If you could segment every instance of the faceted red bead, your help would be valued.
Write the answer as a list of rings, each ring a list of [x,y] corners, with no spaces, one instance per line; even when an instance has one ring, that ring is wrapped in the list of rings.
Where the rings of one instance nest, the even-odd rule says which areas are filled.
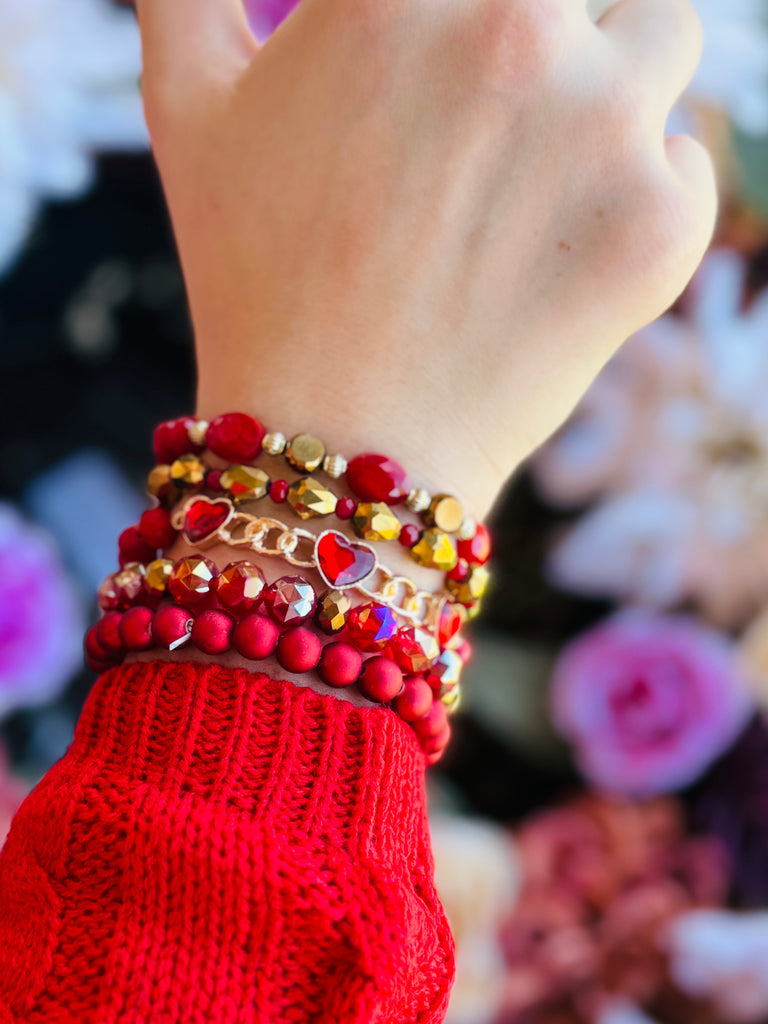
[[[377,655],[365,661],[362,673],[358,681],[358,686],[363,695],[374,701],[385,703],[394,699],[401,691],[403,687],[403,673],[391,659],[381,655]]]
[[[113,611],[118,609],[120,601],[118,591],[115,580],[115,574],[110,574],[100,585],[97,592],[98,604],[101,610],[106,611]]]
[[[149,545],[141,536],[137,526],[130,526],[120,534],[118,542],[119,554],[119,559],[121,566],[132,562],[145,563],[153,560],[156,555],[156,549]]]
[[[398,538],[399,543],[404,547],[410,549],[419,541],[421,534],[420,529],[413,524],[407,524],[402,528]]]
[[[279,628],[275,622],[263,615],[255,613],[246,616],[235,625],[232,637],[232,644],[236,651],[245,658],[252,660],[259,660],[269,657],[275,652],[279,637]]]
[[[264,606],[272,618],[282,625],[297,625],[303,622],[313,614],[316,606],[316,596],[313,586],[302,576],[287,576],[280,578],[264,589],[263,596]]]
[[[433,702],[433,692],[422,676],[411,676],[405,678],[403,691],[394,700],[393,707],[397,714],[406,722],[412,722],[426,714]]]
[[[113,578],[120,608],[129,608],[143,595],[143,568],[138,562],[127,563]]]
[[[200,450],[199,446],[195,446],[189,439],[189,430],[196,422],[192,417],[183,417],[160,424],[154,431],[154,452],[158,463],[169,464],[175,461],[179,456]]]
[[[168,581],[168,591],[177,602],[187,608],[198,608],[205,604],[213,594],[218,571],[214,563],[205,558],[197,556],[191,556],[180,560],[176,562]]]
[[[358,679],[361,673],[363,665],[362,656],[358,650],[350,644],[340,641],[336,641],[326,645],[323,649],[318,666],[318,673],[321,679],[330,686],[339,687],[344,687],[354,684]]]
[[[132,651],[142,651],[150,649],[153,645],[151,626],[153,618],[153,611],[149,608],[139,606],[125,612],[119,625],[120,637],[126,649]]]
[[[338,500],[335,511],[337,517],[343,521],[350,520],[354,516],[357,506],[357,502],[352,497],[343,497]]]
[[[289,484],[287,480],[283,479],[279,479],[272,482],[269,490],[270,498],[277,504],[285,503],[288,494]]]
[[[152,622],[151,631],[154,644],[166,650],[175,650],[183,645],[190,639],[192,620],[186,609],[171,605],[162,607],[155,612]]]
[[[319,663],[322,651],[322,644],[318,636],[308,628],[301,626],[296,626],[290,628],[281,634],[277,646],[277,659],[282,668],[289,672],[302,673],[312,671]]]
[[[458,540],[457,545],[457,550],[460,558],[464,559],[470,566],[484,565],[489,560],[491,553],[491,541],[488,531],[482,524],[478,523],[475,535],[470,540]]]
[[[425,671],[432,663],[440,652],[437,642],[433,636],[425,630],[411,626],[403,626],[397,632],[391,643],[391,653],[400,668],[410,675]]]
[[[252,417],[242,413],[228,413],[217,417],[211,421],[206,434],[206,445],[209,450],[220,457],[234,463],[249,463],[260,453],[263,439],[266,433],[265,427],[258,421]]]
[[[219,655],[230,649],[234,623],[233,617],[223,611],[215,609],[209,609],[197,615],[192,625],[191,634],[191,641],[201,652],[211,655]]]
[[[153,550],[164,549],[171,546],[176,538],[176,531],[171,524],[170,514],[164,509],[160,507],[144,511],[139,522],[138,529],[141,539]]]
[[[105,614],[95,625],[95,637],[100,647],[109,657],[122,654],[124,650],[124,645],[119,630],[122,614],[115,611]]]
[[[215,590],[219,603],[227,610],[239,618],[254,610],[260,601],[266,585],[264,574],[256,564],[247,561],[230,563],[221,571],[215,585]]]
[[[406,499],[410,491],[410,482],[404,469],[394,460],[380,454],[368,453],[357,456],[349,462],[346,473],[346,479],[350,488],[360,500],[374,502],[384,502],[391,505],[398,504]]]
[[[383,651],[387,646],[397,630],[397,622],[391,609],[382,605],[368,603],[353,608],[348,617],[346,629],[346,638],[360,650],[367,652],[376,652]]]
[[[463,605],[447,602],[442,609],[440,615],[438,625],[438,639],[440,644],[444,646],[455,636],[467,621],[467,610]]]

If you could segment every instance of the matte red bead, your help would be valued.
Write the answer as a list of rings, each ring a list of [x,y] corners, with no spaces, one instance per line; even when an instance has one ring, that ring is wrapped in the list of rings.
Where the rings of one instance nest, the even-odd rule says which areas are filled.
[[[354,684],[358,679],[363,669],[363,658],[359,651],[351,645],[342,641],[335,641],[324,646],[318,666],[318,673],[323,682],[335,687],[344,687]]]
[[[133,562],[145,563],[153,560],[156,556],[156,549],[147,543],[141,536],[137,526],[130,526],[120,534],[118,542],[119,554],[119,559],[121,566]]]
[[[233,617],[226,612],[215,609],[209,609],[198,614],[194,620],[191,632],[191,642],[202,652],[211,655],[219,655],[230,649],[234,623]]]
[[[401,691],[403,687],[403,674],[399,667],[390,659],[380,654],[366,660],[358,684],[360,691],[369,699],[385,703],[394,699]]]
[[[285,503],[288,494],[289,486],[288,480],[279,479],[272,482],[269,489],[270,499],[277,504]]]
[[[252,417],[242,413],[228,413],[217,417],[211,421],[206,434],[206,445],[209,450],[220,457],[234,463],[249,463],[260,453],[263,439],[266,433],[265,427],[258,421]]]
[[[255,563],[245,561],[230,563],[221,571],[215,583],[215,590],[218,601],[227,610],[239,618],[255,610],[262,597],[266,582],[263,572]]]
[[[346,473],[346,480],[353,493],[362,501],[381,502],[393,505],[405,500],[410,492],[410,483],[405,471],[396,461],[380,454],[368,453],[357,456],[349,462]]]
[[[301,626],[294,626],[282,633],[277,643],[277,658],[282,668],[289,672],[302,673],[311,671],[317,667],[322,653],[322,644],[318,636],[308,628]]]
[[[152,649],[153,643],[151,628],[153,617],[152,609],[140,606],[131,609],[123,614],[119,627],[120,637],[125,648],[130,651],[142,651]]]
[[[491,541],[488,531],[482,524],[478,523],[475,535],[470,540],[458,540],[457,545],[457,550],[460,558],[464,559],[471,567],[485,564],[489,560],[491,553]]]
[[[433,701],[433,692],[422,676],[409,676],[404,679],[403,691],[394,699],[393,707],[397,714],[406,722],[412,722],[424,716],[429,710]]]
[[[357,506],[356,500],[350,497],[341,497],[337,502],[335,512],[338,518],[344,521],[352,519],[355,513]]]
[[[120,635],[119,628],[122,617],[122,613],[116,611],[105,614],[95,625],[95,637],[99,645],[108,656],[119,655],[124,652],[124,645]]]
[[[366,652],[378,652],[385,649],[397,630],[398,626],[393,612],[386,606],[370,603],[354,607],[348,617],[346,628],[346,638],[359,649]]]
[[[199,446],[193,445],[189,438],[189,429],[197,422],[191,417],[184,417],[162,423],[155,429],[153,440],[154,453],[158,463],[169,464],[176,460],[179,456],[200,450]]]
[[[169,548],[176,540],[177,532],[171,524],[170,514],[164,509],[159,507],[143,512],[138,525],[139,536],[153,550]]]
[[[447,711],[445,706],[440,700],[434,699],[430,708],[424,715],[414,721],[413,727],[420,739],[425,739],[434,737],[440,734],[447,724]]]
[[[405,524],[402,528],[398,538],[399,543],[404,547],[410,549],[419,541],[421,534],[420,528],[412,524]]]
[[[156,611],[153,617],[151,629],[153,641],[159,647],[169,650],[174,650],[186,643],[189,638],[192,620],[188,612],[183,608],[175,606],[164,606]]]
[[[439,760],[448,744],[451,736],[451,731],[450,726],[447,722],[444,729],[435,736],[420,739],[420,745],[430,764]]]
[[[279,637],[279,629],[275,622],[263,615],[252,613],[241,620],[235,625],[232,637],[232,645],[241,656],[251,660],[260,660],[271,656],[275,652]]]
[[[93,670],[97,672],[102,672],[119,662],[120,656],[111,654],[104,650],[98,641],[96,635],[96,627],[92,626],[86,633],[84,641],[84,648],[87,665]]]

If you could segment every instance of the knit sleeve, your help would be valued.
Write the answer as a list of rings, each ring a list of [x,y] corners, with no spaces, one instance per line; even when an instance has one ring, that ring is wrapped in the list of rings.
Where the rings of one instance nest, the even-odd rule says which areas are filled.
[[[364,708],[247,671],[188,663],[151,662],[114,668],[99,679],[80,718],[73,744],[20,808],[0,858],[0,1024],[430,1024],[443,1021],[453,974],[453,942],[434,888],[424,789],[424,759],[413,732],[387,708]]]

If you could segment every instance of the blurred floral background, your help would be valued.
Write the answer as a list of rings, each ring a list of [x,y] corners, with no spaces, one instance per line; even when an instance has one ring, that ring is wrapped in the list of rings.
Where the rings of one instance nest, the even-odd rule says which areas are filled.
[[[669,313],[630,340],[603,372],[567,425],[516,475],[495,511],[496,585],[470,637],[475,650],[448,754],[428,775],[438,885],[457,939],[458,974],[448,1024],[768,1024],[768,0],[694,0],[707,35],[701,68],[669,124],[702,137],[715,155],[722,211],[713,245],[691,286]],[[193,407],[191,339],[182,283],[140,112],[138,36],[132,11],[109,0],[6,0],[0,7],[0,403],[0,838],[24,794],[65,750],[93,678],[82,666],[81,631],[95,615],[94,589],[114,567],[116,536],[142,511],[152,426]],[[254,34],[265,41],[299,0],[246,0]]]

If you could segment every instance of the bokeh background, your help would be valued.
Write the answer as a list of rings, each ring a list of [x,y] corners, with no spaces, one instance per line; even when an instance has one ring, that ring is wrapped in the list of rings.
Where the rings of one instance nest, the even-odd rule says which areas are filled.
[[[448,1020],[458,1024],[768,1024],[768,0],[694,0],[706,30],[705,54],[698,75],[671,117],[670,130],[689,130],[707,142],[717,162],[722,207],[714,243],[693,283],[671,312],[627,342],[556,437],[517,473],[493,515],[496,584],[470,637],[475,650],[448,754],[428,775],[438,885],[457,939],[458,976]],[[192,410],[194,389],[191,337],[183,286],[141,115],[138,38],[132,11],[106,0],[2,0],[0,15],[0,838],[24,794],[65,750],[93,678],[82,666],[81,635],[96,613],[94,592],[116,563],[116,537],[144,509],[143,479],[151,464],[150,435],[156,422]],[[255,34],[265,40],[297,0],[247,0]]]

